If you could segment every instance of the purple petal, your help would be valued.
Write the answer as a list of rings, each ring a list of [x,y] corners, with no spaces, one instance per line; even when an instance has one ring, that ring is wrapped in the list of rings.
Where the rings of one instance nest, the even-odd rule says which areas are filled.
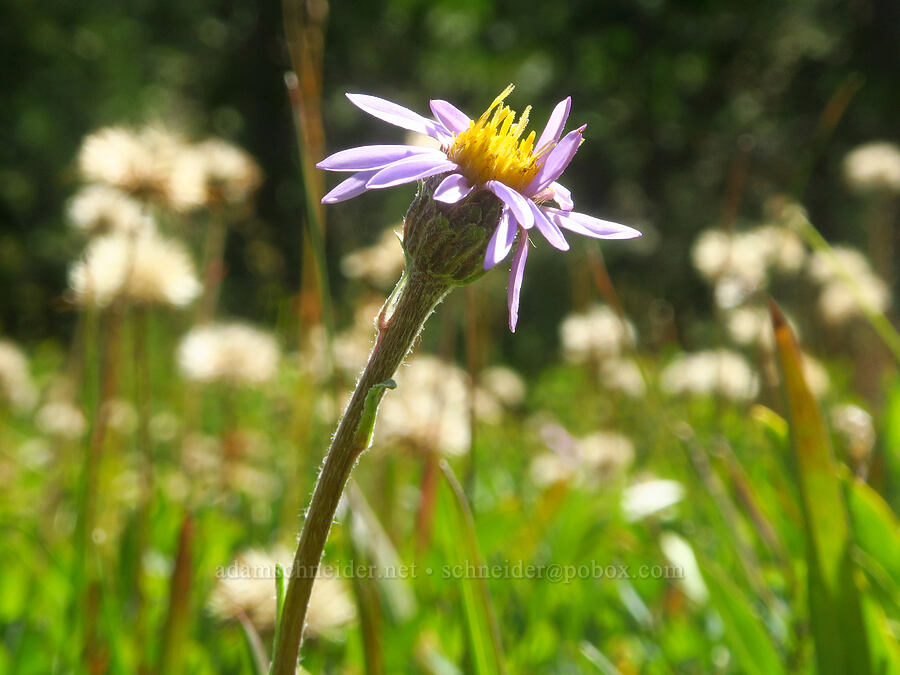
[[[444,156],[440,150],[428,147],[404,145],[374,145],[348,149],[335,153],[316,164],[316,168],[334,171],[361,171],[382,168],[399,160],[416,155],[437,155]]]
[[[471,120],[465,114],[450,103],[444,100],[437,99],[430,101],[430,108],[436,119],[452,132],[456,134],[466,130],[471,125]]]
[[[553,149],[549,154],[533,180],[526,190],[527,195],[538,193],[558,178],[572,160],[582,140],[582,133],[586,125],[568,133]]]
[[[464,198],[476,187],[461,174],[451,174],[442,181],[435,190],[433,197],[438,201],[449,204],[453,204],[458,202]]]
[[[549,243],[556,248],[563,251],[569,250],[569,246],[558,226],[554,223],[550,221],[543,211],[533,202],[529,201],[534,215],[535,226]]]
[[[483,185],[492,192],[506,204],[510,209],[517,222],[526,229],[532,228],[534,222],[534,217],[531,209],[529,200],[524,197],[516,191],[496,180],[490,180]]]
[[[377,173],[377,169],[373,171],[363,171],[355,174],[340,183],[323,197],[321,201],[324,204],[334,204],[354,197],[364,192],[368,189],[366,183],[371,177]]]
[[[595,218],[586,214],[561,210],[550,207],[543,207],[543,211],[559,226],[581,235],[602,239],[629,239],[642,236],[641,232],[628,226]]]
[[[516,328],[518,316],[519,300],[525,265],[528,253],[528,239],[527,232],[523,230],[520,234],[517,248],[512,262],[508,284],[508,297],[509,323],[510,331],[514,333]]]
[[[552,182],[548,188],[552,194],[552,199],[558,203],[561,209],[565,211],[571,211],[574,207],[574,203],[572,199],[571,192],[565,187],[557,182]]]
[[[516,235],[517,230],[516,223],[508,207],[504,207],[497,226],[488,245],[485,258],[484,269],[490,269],[506,258],[510,251]]]
[[[368,182],[366,186],[369,189],[379,189],[391,187],[448,171],[458,169],[458,166],[441,155],[440,158],[415,156],[400,160],[378,171]]]
[[[539,150],[549,143],[555,143],[559,138],[564,127],[570,111],[571,105],[571,97],[567,97],[555,107],[537,143],[534,147]]]
[[[396,126],[427,135],[440,141],[444,141],[450,134],[442,125],[426,118],[400,105],[375,96],[347,93],[347,98],[355,105],[364,111],[376,117]]]

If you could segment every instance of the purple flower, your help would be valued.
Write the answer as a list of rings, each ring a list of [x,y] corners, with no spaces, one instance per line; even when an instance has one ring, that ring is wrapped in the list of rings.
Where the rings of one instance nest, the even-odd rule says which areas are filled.
[[[472,120],[446,100],[430,100],[433,119],[426,118],[404,107],[380,98],[359,94],[346,94],[351,102],[364,111],[396,126],[429,136],[440,143],[440,149],[406,145],[380,145],[359,147],[338,152],[318,163],[317,168],[354,173],[324,196],[322,203],[333,204],[354,197],[368,190],[385,188],[447,173],[434,192],[434,199],[450,204],[458,202],[477,189],[490,190],[504,205],[496,228],[488,245],[484,265],[486,270],[503,261],[512,250],[518,233],[508,284],[509,326],[514,333],[517,321],[520,291],[529,248],[528,231],[534,228],[555,248],[566,251],[569,247],[562,230],[600,239],[627,239],[641,236],[635,229],[575,211],[570,192],[557,181],[572,159],[583,140],[584,125],[562,136],[571,105],[571,96],[556,105],[538,141],[534,130],[520,141],[528,122],[530,105],[516,122],[516,113],[502,103],[514,88],[510,84],[477,120]]]

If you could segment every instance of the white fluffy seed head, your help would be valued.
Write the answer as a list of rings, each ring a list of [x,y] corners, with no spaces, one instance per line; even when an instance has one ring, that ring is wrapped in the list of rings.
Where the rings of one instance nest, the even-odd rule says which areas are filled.
[[[201,289],[190,255],[181,242],[161,236],[154,231],[144,230],[133,235],[113,234],[97,238],[90,242],[82,258],[70,268],[70,286],[78,303],[84,306],[105,307],[118,297],[139,305],[167,305],[177,307],[185,306],[197,297]]]
[[[81,410],[70,401],[62,400],[54,400],[46,403],[38,410],[35,416],[35,423],[39,429],[50,436],[64,440],[74,440],[81,437],[87,429],[87,422]]]
[[[173,171],[186,146],[178,136],[160,127],[144,127],[136,130],[122,127],[106,127],[90,135],[83,141],[78,160],[82,176],[88,181],[102,183],[118,188],[142,200],[151,200],[169,206],[172,201]]]
[[[470,442],[469,401],[469,381],[465,372],[453,365],[429,355],[414,356],[396,374],[397,389],[387,393],[379,410],[376,442],[379,446],[388,447],[392,444],[405,443],[419,449],[433,449],[447,455],[461,455],[468,451]]]
[[[564,319],[560,326],[560,336],[564,357],[573,363],[582,363],[591,359],[600,360],[616,356],[625,348],[634,345],[636,335],[634,327],[629,321],[623,320],[612,310],[606,306],[596,305],[584,313],[570,315]]]
[[[262,182],[262,170],[247,152],[221,139],[210,139],[185,149],[178,157],[172,169],[172,204],[178,210],[184,211],[201,206],[211,207],[220,204],[234,205],[245,203],[251,199]]]
[[[516,371],[504,366],[492,366],[485,369],[480,375],[480,386],[504,405],[510,407],[518,406],[524,401],[527,390],[526,382]]]
[[[276,564],[281,564],[287,576],[291,572],[292,557],[286,549],[280,548],[270,553],[257,550],[249,550],[240,554],[231,565],[224,569],[210,597],[208,609],[217,619],[228,620],[245,614],[259,631],[268,632],[274,628],[276,615],[275,600],[275,584]],[[338,639],[343,628],[356,618],[355,607],[343,581],[337,578],[320,575],[314,583],[306,616],[306,631],[310,635],[328,639]]]
[[[346,276],[355,279],[364,279],[378,288],[390,288],[398,279],[405,265],[405,259],[400,241],[397,234],[393,228],[388,228],[382,232],[377,242],[372,245],[347,254],[341,259],[341,269]]]
[[[844,403],[833,407],[830,412],[831,423],[838,435],[842,437],[852,458],[858,461],[866,458],[874,447],[876,439],[876,433],[871,415],[864,409],[856,405]]]
[[[858,192],[869,192],[882,191],[894,193],[900,193],[900,148],[895,144],[883,141],[877,141],[858,146],[845,156],[843,166],[845,179],[849,187]]]
[[[252,385],[269,381],[276,374],[280,357],[280,351],[276,340],[271,334],[245,324],[237,323],[228,323],[199,326],[190,331],[182,340],[178,349],[178,363],[183,374],[190,380],[202,382],[219,381],[234,385]]]
[[[705,395],[716,394],[737,402],[749,401],[755,397],[759,387],[757,377],[743,357],[738,353],[723,349],[680,355],[663,369],[660,379],[661,388],[667,393],[673,395]]]
[[[31,410],[37,401],[37,390],[31,377],[27,358],[22,350],[10,340],[0,339],[0,402],[4,402],[16,411],[22,412]]]
[[[619,358],[603,361],[600,367],[599,375],[601,385],[609,390],[619,392],[633,398],[642,398],[646,393],[646,386],[644,377],[637,363],[633,359]]]
[[[590,487],[594,487],[620,477],[632,464],[634,457],[634,445],[630,438],[616,431],[606,430],[597,431],[582,438],[575,438],[559,425],[551,424],[541,429],[541,434],[550,451],[534,457],[530,467],[530,475],[536,485],[546,486],[559,482],[572,482]]]
[[[719,230],[706,230],[699,236],[692,249],[692,261],[699,274],[714,286],[716,304],[723,309],[732,309],[739,306],[754,294],[768,285],[770,272],[793,274],[802,269],[807,257],[807,249],[798,235],[789,228],[779,225],[763,225],[743,232],[726,232]]]
[[[111,233],[131,233],[155,228],[154,220],[144,209],[141,203],[116,188],[100,184],[85,186],[75,194],[68,204],[68,217],[73,226],[88,235],[101,235]]]
[[[866,305],[877,311],[884,311],[891,305],[891,293],[889,287],[875,274],[865,256],[853,249],[838,246],[832,249],[833,256],[818,252],[811,257],[808,267],[809,273],[813,280],[821,284],[818,306],[820,312],[827,323],[835,325],[842,324],[863,314]]]

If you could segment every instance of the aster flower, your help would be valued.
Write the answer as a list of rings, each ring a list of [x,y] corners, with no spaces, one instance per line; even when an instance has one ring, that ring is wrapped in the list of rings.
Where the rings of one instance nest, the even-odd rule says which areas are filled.
[[[434,139],[441,147],[433,148],[416,145],[375,145],[348,149],[332,155],[318,164],[319,169],[354,173],[324,196],[322,203],[332,204],[357,196],[368,190],[386,188],[446,173],[434,191],[433,199],[446,204],[456,204],[478,189],[490,191],[503,203],[503,209],[486,251],[484,268],[489,269],[504,260],[512,250],[518,234],[518,241],[512,262],[508,286],[509,325],[515,331],[521,286],[529,248],[528,231],[535,227],[552,246],[565,252],[569,247],[562,230],[601,239],[626,239],[640,236],[639,232],[629,227],[576,212],[570,192],[557,181],[574,156],[583,139],[584,125],[561,136],[572,104],[569,96],[555,107],[539,138],[533,130],[522,140],[529,118],[529,106],[516,122],[516,113],[502,103],[514,88],[510,84],[475,121],[445,100],[431,100],[430,105],[434,118],[429,119],[399,105],[377,97],[359,94],[346,94],[351,102],[364,111],[389,123]]]

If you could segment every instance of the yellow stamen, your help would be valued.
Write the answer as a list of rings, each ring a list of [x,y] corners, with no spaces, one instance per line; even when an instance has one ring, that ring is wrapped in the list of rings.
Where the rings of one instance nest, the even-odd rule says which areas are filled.
[[[532,130],[524,140],[519,140],[527,127],[531,106],[526,107],[518,121],[514,120],[517,114],[503,103],[505,99],[515,88],[511,83],[468,128],[457,135],[448,152],[448,157],[460,166],[462,174],[472,183],[481,184],[489,180],[497,180],[514,189],[521,192],[531,183],[539,168],[538,159],[553,146],[535,150],[534,146],[536,135]]]

